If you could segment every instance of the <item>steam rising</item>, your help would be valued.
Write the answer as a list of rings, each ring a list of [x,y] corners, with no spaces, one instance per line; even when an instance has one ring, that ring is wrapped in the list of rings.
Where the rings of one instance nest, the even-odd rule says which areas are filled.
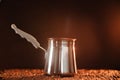
[[[42,46],[41,48],[40,44],[35,37],[30,34],[27,33],[23,31],[18,28],[17,27],[15,24],[11,24],[11,28],[16,32],[16,34],[20,35],[23,39],[24,38],[29,42],[36,48],[40,48],[40,49],[44,50],[45,53],[46,51]]]

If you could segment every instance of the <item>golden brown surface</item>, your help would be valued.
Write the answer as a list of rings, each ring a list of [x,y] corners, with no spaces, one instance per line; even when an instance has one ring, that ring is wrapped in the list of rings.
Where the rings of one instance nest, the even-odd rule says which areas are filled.
[[[103,69],[99,70],[87,70],[81,69],[83,70],[78,70],[78,73],[73,77],[67,77],[51,76],[45,76],[43,72],[43,70],[37,69],[10,69],[12,70],[8,70],[0,71],[0,75],[1,79],[6,80],[120,80],[120,71],[116,70],[101,70]]]

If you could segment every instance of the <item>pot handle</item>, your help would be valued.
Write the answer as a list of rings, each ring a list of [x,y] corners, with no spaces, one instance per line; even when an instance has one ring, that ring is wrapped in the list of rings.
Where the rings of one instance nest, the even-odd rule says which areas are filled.
[[[11,28],[16,32],[16,34],[20,35],[23,39],[24,38],[29,42],[36,48],[39,48],[42,49],[46,54],[47,50],[40,46],[40,44],[35,37],[28,33],[21,30],[22,29],[16,28],[18,27],[14,24],[11,24]]]

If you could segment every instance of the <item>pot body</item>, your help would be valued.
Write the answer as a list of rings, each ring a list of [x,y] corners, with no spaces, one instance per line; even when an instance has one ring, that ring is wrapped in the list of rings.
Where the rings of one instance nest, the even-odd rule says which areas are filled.
[[[45,63],[44,72],[46,75],[53,75],[68,76],[75,76],[73,75],[77,73],[76,61],[75,50],[75,40],[77,39],[67,38],[49,38],[48,41],[48,47],[47,52],[45,57],[46,59]]]

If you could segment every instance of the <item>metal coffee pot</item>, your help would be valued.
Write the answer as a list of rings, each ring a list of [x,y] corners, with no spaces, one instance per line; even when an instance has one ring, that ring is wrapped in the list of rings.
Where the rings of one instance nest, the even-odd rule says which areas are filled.
[[[44,74],[47,75],[53,75],[68,76],[74,76],[75,73],[76,75],[77,71],[76,63],[75,48],[75,43],[76,39],[68,38],[48,38],[48,46],[47,50],[40,46],[39,42],[31,35],[23,31],[18,28],[17,28],[15,24],[13,24],[12,23],[11,28],[14,29],[17,34],[18,34],[23,38],[24,38],[31,43],[32,43],[35,48],[39,48],[45,51],[45,59]]]
[[[45,74],[50,75],[55,75],[68,76],[72,76],[76,73],[77,73],[76,61],[75,50],[75,40],[77,39],[67,38],[49,38],[48,41],[48,47],[47,51],[45,55],[45,60],[46,58],[44,70]]]

